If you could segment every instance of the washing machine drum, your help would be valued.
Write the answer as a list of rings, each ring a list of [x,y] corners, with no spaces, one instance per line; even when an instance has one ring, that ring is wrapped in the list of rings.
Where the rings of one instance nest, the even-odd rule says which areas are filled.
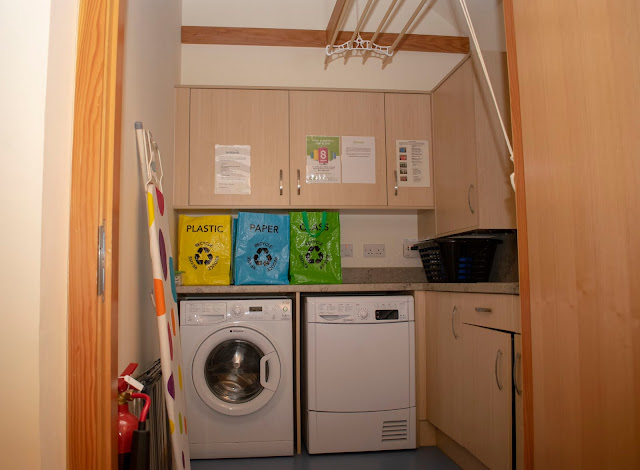
[[[212,334],[201,344],[194,357],[192,372],[195,389],[202,400],[214,410],[227,415],[245,415],[255,412],[267,404],[277,390],[280,379],[280,359],[273,345],[262,333],[247,327],[227,327]]]

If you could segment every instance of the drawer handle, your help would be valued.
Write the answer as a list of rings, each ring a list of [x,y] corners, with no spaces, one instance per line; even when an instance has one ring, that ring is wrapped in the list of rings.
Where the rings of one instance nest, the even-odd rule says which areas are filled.
[[[471,212],[473,215],[475,212],[475,211],[471,204],[471,193],[474,186],[472,183],[469,187],[468,192],[468,205]]]
[[[520,396],[522,395],[522,389],[520,385],[519,387],[518,380],[518,375],[519,377],[518,371],[519,367],[518,367],[521,363],[521,354],[517,353],[514,361],[513,370],[513,382],[516,393]]]
[[[491,313],[492,311],[492,309],[491,308],[481,307],[475,307],[475,311],[481,313]]]
[[[500,360],[503,354],[503,352],[499,349],[496,356],[495,363],[495,376],[498,389],[501,390],[503,389],[503,386],[500,381],[498,372]]]
[[[455,339],[458,339],[460,336],[456,333],[455,326],[455,316],[458,309],[457,305],[456,307],[455,305],[452,312],[452,332]]]
[[[300,178],[300,171],[298,168],[297,173],[297,195],[300,195],[301,191]]]
[[[284,170],[280,169],[279,178],[279,193],[281,197],[283,194],[283,171]]]
[[[398,177],[397,170],[394,170],[394,174],[395,184],[394,186],[395,196],[399,195],[398,194]]]

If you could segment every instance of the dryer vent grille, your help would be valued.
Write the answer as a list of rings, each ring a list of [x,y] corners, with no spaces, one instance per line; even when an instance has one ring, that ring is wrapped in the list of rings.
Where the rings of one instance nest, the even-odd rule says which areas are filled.
[[[408,440],[408,425],[407,420],[397,420],[395,421],[384,421],[382,428],[382,442],[389,441]]]

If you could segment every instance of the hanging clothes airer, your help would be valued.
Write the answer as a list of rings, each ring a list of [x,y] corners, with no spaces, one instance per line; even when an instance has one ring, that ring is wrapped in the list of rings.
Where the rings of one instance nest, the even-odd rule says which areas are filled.
[[[470,33],[480,61],[486,81],[488,85],[490,92],[496,111],[503,133],[504,137],[509,153],[509,158],[513,164],[514,160],[513,151],[510,141],[495,95],[489,75],[487,70],[482,52],[475,31],[465,0],[459,0],[464,16],[470,31]],[[515,175],[512,171],[510,175],[510,181],[513,189],[515,192]]]
[[[135,126],[137,149],[142,171],[143,185],[145,191],[153,278],[153,290],[152,301],[155,305],[159,339],[163,385],[172,444],[174,469],[190,470],[190,459],[187,432],[187,424],[185,394],[183,389],[182,358],[174,270],[174,260],[172,254],[168,216],[162,186],[162,167],[159,149],[150,132],[144,129],[141,122],[136,122]]]

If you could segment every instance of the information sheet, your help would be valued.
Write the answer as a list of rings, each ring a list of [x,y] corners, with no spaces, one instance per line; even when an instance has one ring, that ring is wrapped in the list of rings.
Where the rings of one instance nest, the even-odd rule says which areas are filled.
[[[215,177],[214,194],[251,194],[251,184],[250,180],[251,170],[251,145],[221,145],[215,144]]]
[[[349,136],[342,136],[342,183],[355,183],[376,184],[375,165],[375,137]]]
[[[396,140],[396,169],[398,177],[398,187],[430,187],[429,145],[427,140]]]
[[[306,183],[341,183],[340,149],[340,137],[336,136],[306,136]]]

